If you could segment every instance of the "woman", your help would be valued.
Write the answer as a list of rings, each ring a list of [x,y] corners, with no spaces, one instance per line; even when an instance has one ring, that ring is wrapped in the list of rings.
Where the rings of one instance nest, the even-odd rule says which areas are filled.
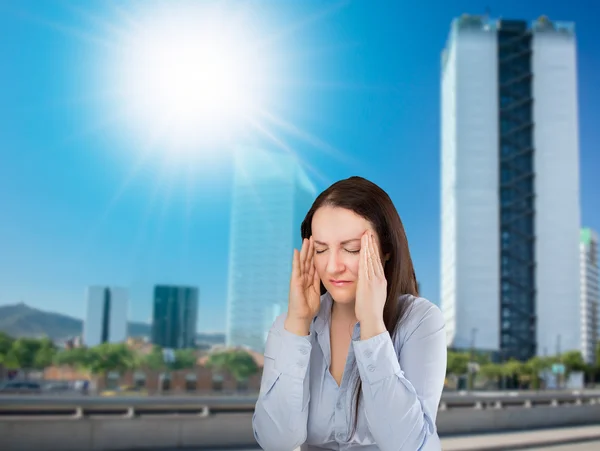
[[[446,345],[443,317],[438,307],[418,296],[415,275],[403,226],[391,199],[380,187],[360,177],[352,177],[334,184],[318,196],[300,227],[303,240],[301,251],[294,250],[288,312],[276,319],[267,338],[261,387],[253,418],[254,435],[261,448],[271,451],[291,451],[301,446],[303,450],[371,450],[392,451],[442,450],[435,424],[446,371]]]

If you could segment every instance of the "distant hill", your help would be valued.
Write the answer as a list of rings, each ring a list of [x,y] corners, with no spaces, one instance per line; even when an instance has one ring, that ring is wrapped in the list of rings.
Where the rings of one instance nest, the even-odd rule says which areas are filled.
[[[47,336],[53,339],[63,339],[81,334],[83,321],[75,318],[60,314],[42,311],[28,306],[23,303],[19,304],[0,306],[0,330],[16,338],[21,337],[38,337]]]
[[[23,337],[41,337],[46,336],[54,340],[62,340],[82,334],[83,326],[83,320],[57,313],[45,311],[30,307],[23,303],[0,306],[0,330],[16,338]],[[128,322],[128,335],[136,337],[150,336],[151,328],[150,324],[138,322]],[[224,334],[198,334],[197,338],[200,342],[215,344],[224,343],[225,339]]]

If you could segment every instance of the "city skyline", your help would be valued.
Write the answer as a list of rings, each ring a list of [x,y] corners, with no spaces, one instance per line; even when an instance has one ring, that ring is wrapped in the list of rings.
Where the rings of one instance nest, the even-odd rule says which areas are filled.
[[[0,112],[0,135],[3,141],[3,164],[0,168],[0,200],[4,216],[11,219],[0,224],[0,305],[23,302],[34,307],[85,318],[82,290],[93,283],[129,287],[130,320],[150,322],[154,284],[197,285],[203,294],[197,330],[224,332],[227,290],[232,163],[229,154],[218,151],[197,162],[177,163],[156,151],[147,155],[123,135],[116,105],[104,95],[111,87],[98,84],[112,42],[109,27],[122,27],[126,21],[103,2],[90,2],[75,10],[60,3],[23,1],[17,6],[4,2],[0,7],[0,24],[12,40],[0,42],[0,49],[12,63],[6,70],[6,82],[0,85],[0,97],[7,108]],[[439,303],[440,125],[439,58],[451,19],[465,13],[477,13],[482,7],[474,1],[460,1],[429,8],[417,5],[395,5],[379,9],[356,3],[342,4],[325,10],[320,2],[305,2],[301,5],[266,4],[257,16],[277,59],[279,79],[274,83],[268,130],[251,140],[265,149],[293,150],[300,156],[301,164],[320,192],[334,181],[358,174],[379,184],[392,196],[405,225],[416,270],[425,297]],[[598,177],[600,132],[595,125],[600,109],[598,40],[600,32],[585,8],[534,1],[526,4],[510,1],[489,3],[494,16],[526,18],[529,22],[542,15],[576,22],[580,97],[582,226],[600,230],[600,215],[594,200],[600,190]]]

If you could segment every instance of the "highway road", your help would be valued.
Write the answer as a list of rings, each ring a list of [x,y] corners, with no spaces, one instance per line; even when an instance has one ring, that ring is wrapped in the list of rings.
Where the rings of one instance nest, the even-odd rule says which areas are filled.
[[[594,441],[592,442],[587,442],[559,445],[553,445],[536,448],[527,448],[513,449],[513,451],[596,451],[600,450],[600,441]],[[211,450],[207,449],[189,450],[187,451],[263,451],[259,448],[251,448],[253,449],[246,448],[242,449],[238,448],[234,449],[222,449],[215,449]],[[181,451],[179,450],[161,450],[164,451]]]
[[[524,451],[600,451],[600,425],[591,425],[593,426],[571,427],[526,431],[504,432],[446,437],[442,436],[442,450],[447,451],[497,451],[501,450]],[[260,448],[238,448],[228,448],[227,451],[261,451]],[[225,448],[216,449],[212,448],[199,448],[191,451],[225,451]],[[177,451],[172,449],[160,451]]]
[[[600,450],[600,441],[592,441],[588,442],[558,445],[553,445],[542,447],[513,449],[513,451],[596,451]],[[220,448],[222,449],[215,449],[211,450],[207,449],[189,450],[187,451],[263,451],[259,448],[251,448],[253,449],[246,448],[226,449]],[[161,450],[164,451],[180,451],[178,450]]]
[[[527,448],[527,451],[596,451],[600,450],[600,441],[594,441],[592,442],[586,442],[574,444],[561,445],[544,447],[540,448]],[[520,450],[514,450],[517,451],[525,451],[525,448]]]

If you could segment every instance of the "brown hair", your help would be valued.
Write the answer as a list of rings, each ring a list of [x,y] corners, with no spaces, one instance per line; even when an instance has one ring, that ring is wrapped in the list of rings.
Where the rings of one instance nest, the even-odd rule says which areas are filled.
[[[407,294],[418,296],[418,288],[414,269],[409,250],[408,242],[402,222],[394,205],[388,194],[377,185],[361,177],[355,176],[334,183],[317,197],[301,225],[301,238],[309,238],[312,234],[312,220],[316,211],[323,206],[328,206],[342,208],[350,210],[369,221],[379,237],[382,254],[390,256],[384,266],[384,272],[387,283],[387,297],[383,314],[384,323],[388,332],[394,337],[412,302],[408,299],[400,299]],[[358,411],[361,392],[361,382],[356,365],[352,374],[357,380],[354,393],[355,401],[353,435],[357,425]],[[321,282],[321,295],[327,291]]]

